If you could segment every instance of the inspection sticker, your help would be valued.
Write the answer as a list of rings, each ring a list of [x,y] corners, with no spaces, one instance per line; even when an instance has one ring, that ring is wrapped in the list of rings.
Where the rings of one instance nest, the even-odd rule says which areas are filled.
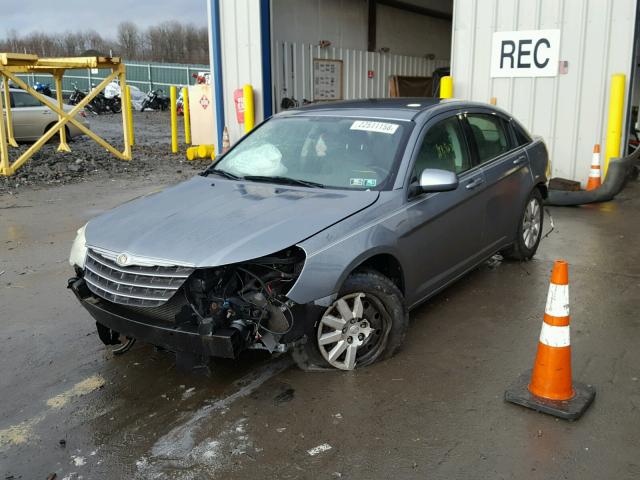
[[[374,187],[377,185],[377,180],[375,179],[357,178],[350,178],[350,186]]]
[[[369,121],[354,121],[350,128],[352,130],[356,130],[373,132],[389,134],[394,134],[400,125],[396,124],[383,122]]]

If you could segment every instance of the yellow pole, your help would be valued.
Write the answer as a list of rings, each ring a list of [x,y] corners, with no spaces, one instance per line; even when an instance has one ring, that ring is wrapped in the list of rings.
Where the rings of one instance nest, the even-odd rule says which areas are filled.
[[[443,99],[453,98],[453,78],[450,76],[445,76],[440,79],[440,98]]]
[[[182,91],[183,97],[183,112],[184,120],[185,142],[187,145],[191,144],[191,139],[190,116],[190,112],[188,92],[188,87],[183,87]]]
[[[3,95],[0,95],[0,174],[8,176],[13,172],[10,166],[9,161],[8,147],[5,134],[5,125],[4,127],[5,118],[3,110]],[[7,89],[8,82],[5,76],[5,95],[8,91],[8,87]]]
[[[605,161],[603,171],[603,177],[606,177],[609,164],[611,158],[619,158],[621,153],[620,149],[621,145],[624,102],[624,95],[626,78],[624,74],[613,74],[611,80],[608,119],[606,141],[606,148]]]
[[[132,160],[131,146],[132,144],[130,136],[131,127],[130,123],[131,119],[128,114],[125,108],[121,108],[123,125],[123,137],[124,149],[122,154],[124,160]],[[124,64],[119,64],[117,71],[121,94],[124,92],[126,96],[126,68]]]
[[[251,85],[248,84],[243,87],[244,115],[244,125],[245,133],[249,132],[254,128],[255,120],[254,105],[254,101],[253,90]]]
[[[9,83],[9,79],[5,75],[4,80],[4,102],[6,107],[7,137],[8,144],[14,147],[19,147],[14,137],[10,99]]]
[[[127,85],[125,91],[124,99],[125,101],[125,106],[127,113],[128,117],[129,135],[130,145],[133,146],[135,142],[133,123],[133,119],[131,97],[131,92],[130,87],[131,86]]]
[[[56,91],[56,98],[58,106],[61,110],[65,110],[64,109],[62,86],[62,72],[58,72],[54,74],[54,80]],[[58,152],[70,152],[71,150],[67,143],[66,133],[67,127],[65,126],[59,130],[60,143],[57,149]],[[63,117],[58,113],[58,120],[60,121]]]
[[[170,86],[170,101],[171,123],[171,149],[172,153],[178,153],[178,143],[177,120],[177,86]]]

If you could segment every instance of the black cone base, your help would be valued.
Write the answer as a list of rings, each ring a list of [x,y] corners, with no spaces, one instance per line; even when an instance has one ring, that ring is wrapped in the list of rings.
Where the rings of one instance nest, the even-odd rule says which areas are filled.
[[[518,377],[516,381],[505,391],[505,400],[509,402],[527,407],[534,410],[568,420],[576,420],[580,418],[595,398],[595,389],[590,385],[574,382],[573,387],[575,391],[575,395],[572,399],[564,401],[550,400],[535,396],[528,389],[531,376],[531,370]]]

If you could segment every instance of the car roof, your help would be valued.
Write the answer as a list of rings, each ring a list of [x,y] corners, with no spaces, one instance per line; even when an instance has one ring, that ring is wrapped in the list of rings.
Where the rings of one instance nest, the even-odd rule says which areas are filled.
[[[451,99],[442,99],[430,97],[397,97],[395,98],[367,99],[316,103],[281,112],[278,116],[310,116],[314,115],[329,116],[346,116],[404,120],[411,120],[428,111],[441,111],[453,106],[458,108],[476,106],[493,107],[489,105]]]

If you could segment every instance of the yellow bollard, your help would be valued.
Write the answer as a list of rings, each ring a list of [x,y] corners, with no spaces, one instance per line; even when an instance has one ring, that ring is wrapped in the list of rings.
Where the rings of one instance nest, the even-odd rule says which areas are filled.
[[[187,160],[192,161],[196,159],[197,155],[197,147],[188,147],[186,151],[186,156]]]
[[[247,84],[243,88],[244,115],[244,125],[245,133],[250,132],[254,127],[255,122],[254,101],[253,90],[251,85]]]
[[[443,99],[453,98],[453,78],[450,76],[445,76],[440,79],[440,98]]]
[[[133,119],[131,97],[131,93],[130,88],[127,84],[124,97],[125,102],[124,109],[125,107],[128,117],[128,124],[130,145],[133,146],[135,142],[134,138]]]
[[[624,74],[612,74],[611,81],[606,142],[606,151],[603,172],[603,181],[606,176],[609,164],[611,158],[619,158],[621,153],[620,149],[622,134],[622,126],[624,110],[624,100],[625,84],[626,78]]]
[[[215,151],[216,150],[212,151],[211,156],[211,161],[214,162],[216,161],[216,155]]]
[[[211,153],[215,150],[214,149],[213,145],[199,145],[197,148],[197,154],[199,158],[205,158],[210,157]]]
[[[183,99],[183,111],[184,121],[185,141],[186,145],[191,144],[191,140],[190,117],[190,111],[188,93],[188,87],[183,87],[182,91]]]
[[[177,153],[178,151],[177,110],[177,86],[170,86],[170,102],[171,124],[171,149],[172,153]]]

